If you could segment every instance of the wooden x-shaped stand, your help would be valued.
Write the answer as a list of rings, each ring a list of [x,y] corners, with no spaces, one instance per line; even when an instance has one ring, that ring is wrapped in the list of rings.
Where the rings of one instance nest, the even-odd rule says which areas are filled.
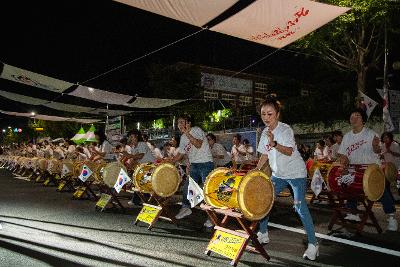
[[[335,200],[334,213],[332,217],[328,226],[328,229],[331,230],[335,224],[340,225],[347,229],[356,229],[356,234],[361,234],[361,233],[366,225],[372,226],[376,229],[378,233],[382,233],[382,229],[379,225],[377,220],[372,210],[374,202],[369,200],[364,196],[355,197],[342,194],[335,194],[336,198]],[[355,211],[345,207],[345,201],[350,199],[354,200],[363,205],[365,210],[361,210],[357,209],[356,213],[361,215],[360,220],[362,221],[358,222],[352,221],[352,223],[345,219],[346,213],[354,213]],[[372,222],[367,222],[369,218]]]
[[[216,241],[221,241],[215,235],[216,231],[229,234],[229,235],[238,237],[238,242],[241,238],[243,241],[241,245],[235,253],[232,253],[232,257],[229,257],[233,260],[229,263],[233,266],[236,266],[245,250],[255,253],[258,253],[268,261],[271,260],[269,256],[262,245],[259,242],[255,233],[259,221],[249,221],[244,217],[242,213],[237,212],[231,209],[218,209],[211,206],[205,204],[201,204],[201,208],[206,211],[211,221],[213,222],[215,231],[213,236],[205,253],[208,255],[217,251],[212,248]],[[226,228],[231,226],[227,224],[231,220],[236,220],[242,229],[233,229]],[[254,246],[247,245],[251,239]],[[221,221],[217,214],[224,215]],[[225,253],[220,254],[228,257]],[[219,250],[223,252],[223,249]],[[226,253],[229,254],[229,251]]]

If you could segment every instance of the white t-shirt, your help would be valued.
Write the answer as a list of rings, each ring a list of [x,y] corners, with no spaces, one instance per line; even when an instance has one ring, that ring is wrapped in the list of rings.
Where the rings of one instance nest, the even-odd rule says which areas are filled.
[[[246,159],[245,156],[240,154],[239,151],[243,153],[247,152],[246,151],[246,147],[245,149],[244,145],[240,144],[239,146],[235,145],[233,145],[231,150],[232,160],[238,164],[242,164]]]
[[[364,127],[359,133],[355,134],[351,131],[345,134],[343,138],[342,142],[338,151],[338,153],[347,156],[349,160],[350,164],[374,164],[372,163],[381,164],[379,159],[378,154],[374,153],[372,143],[372,141],[376,135],[378,138],[378,135],[374,131],[368,128]]]
[[[113,152],[113,147],[109,141],[105,140],[104,141],[101,146],[100,151],[100,152],[105,153],[104,159],[109,160],[111,160],[115,158],[115,156]]]
[[[223,146],[219,143],[214,143],[212,149],[211,147],[211,152],[213,156],[215,166],[219,167],[224,166],[231,161],[231,159],[229,155]],[[221,156],[222,155],[225,157],[221,158],[214,158],[217,156]]]
[[[248,147],[244,146],[246,153],[245,160],[250,161],[255,160],[256,158],[254,154],[254,150],[252,146],[250,144]]]
[[[213,162],[213,159],[206,136],[206,135],[202,129],[196,126],[191,128],[190,133],[193,137],[197,139],[202,140],[202,144],[200,148],[196,148],[193,144],[191,144],[188,138],[184,133],[181,138],[178,150],[180,154],[187,154],[190,163],[200,163]]]
[[[382,149],[382,153],[384,157],[385,162],[390,162],[394,163],[398,170],[399,168],[400,170],[400,157],[396,157],[390,153],[388,153],[385,144],[383,144]],[[390,150],[393,152],[398,153],[400,153],[400,145],[396,142],[393,141],[390,146]]]
[[[268,156],[270,166],[272,171],[272,175],[276,177],[286,179],[303,178],[307,177],[307,173],[305,163],[300,154],[298,150],[295,142],[293,130],[286,124],[279,121],[277,126],[272,132],[274,136],[275,141],[280,145],[293,148],[293,151],[290,157],[279,152],[274,148],[269,145],[269,139],[267,135],[268,127],[263,130],[257,151]]]
[[[338,155],[338,151],[340,146],[338,143],[334,143],[336,144],[333,144],[331,148],[332,152],[332,160],[333,160],[337,159]]]
[[[138,142],[137,146],[135,147],[131,147],[131,154],[142,154],[143,152],[144,156],[140,159],[139,158],[138,163],[143,163],[154,162],[155,160],[155,158],[153,154],[148,145],[144,142]]]
[[[316,148],[314,152],[314,157],[318,160],[320,160],[324,158],[324,155],[323,150],[319,149],[321,148]]]

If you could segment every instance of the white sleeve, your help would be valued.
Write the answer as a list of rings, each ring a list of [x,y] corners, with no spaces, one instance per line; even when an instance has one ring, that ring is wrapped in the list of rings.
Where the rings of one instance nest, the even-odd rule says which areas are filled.
[[[286,130],[282,132],[282,135],[280,139],[279,137],[280,143],[281,141],[280,145],[288,147],[295,148],[296,144],[293,131],[291,128],[287,128]]]
[[[266,131],[264,130],[261,135],[261,136],[258,146],[257,151],[261,153],[262,154],[267,154],[268,150],[267,152],[266,146],[268,143],[268,139]]]
[[[204,131],[200,128],[199,127],[196,127],[192,128],[192,129],[190,133],[193,137],[200,140],[204,140],[205,136],[205,135]]]
[[[185,147],[188,145],[189,141],[187,137],[185,136],[187,135],[182,135],[180,141],[180,143],[178,149],[177,149],[180,154],[186,154]]]

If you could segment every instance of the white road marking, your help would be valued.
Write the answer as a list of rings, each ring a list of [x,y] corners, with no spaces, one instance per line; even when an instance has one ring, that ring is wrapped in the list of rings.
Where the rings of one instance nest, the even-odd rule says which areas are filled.
[[[400,251],[393,250],[376,246],[363,243],[349,240],[318,233],[316,233],[316,237],[336,242],[341,243],[352,246],[370,250],[395,256],[400,257]],[[268,225],[280,229],[298,233],[302,234],[306,234],[304,230],[279,224],[277,224],[269,222]]]

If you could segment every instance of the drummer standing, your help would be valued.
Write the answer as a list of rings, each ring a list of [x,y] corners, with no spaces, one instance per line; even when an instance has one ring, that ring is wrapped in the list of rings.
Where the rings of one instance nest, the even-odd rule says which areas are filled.
[[[188,156],[190,167],[190,175],[193,180],[198,183],[203,183],[208,175],[214,168],[213,158],[207,140],[206,135],[202,129],[196,126],[193,126],[193,119],[188,115],[181,115],[178,119],[178,127],[182,134],[177,155],[170,160],[173,162],[181,161],[186,153]],[[185,182],[183,189],[183,196],[182,207],[176,216],[176,219],[181,219],[193,213],[190,207],[190,203],[187,199],[189,181],[188,178]],[[208,222],[207,226],[211,226]]]
[[[363,109],[357,108],[350,114],[350,122],[352,130],[344,135],[343,139],[338,151],[339,156],[338,161],[341,164],[346,168],[350,164],[376,164],[380,165],[379,154],[381,153],[380,140],[378,134],[364,125],[368,119],[367,115]],[[393,196],[386,186],[383,195],[379,201],[381,202],[385,213],[388,215],[388,223],[387,230],[392,231],[397,231],[398,225],[395,215],[395,211],[396,213]],[[353,200],[348,200],[346,206],[353,210],[357,210],[357,201]],[[358,214],[354,214],[348,213],[345,219],[357,221],[361,221],[361,220]]]
[[[294,207],[301,219],[308,237],[308,248],[304,253],[303,258],[307,258],[311,260],[315,260],[319,253],[319,247],[315,235],[314,225],[305,199],[307,173],[305,164],[297,148],[294,137],[294,133],[290,126],[279,121],[280,109],[280,104],[274,95],[267,95],[266,99],[261,105],[260,110],[262,119],[266,127],[262,132],[257,151],[261,153],[256,169],[261,170],[268,160],[272,171],[272,175],[271,179],[274,185],[275,195],[278,195],[282,190],[288,186],[292,187],[294,198]],[[260,243],[269,243],[268,230],[268,215],[265,218],[260,221],[259,231],[257,234]]]

